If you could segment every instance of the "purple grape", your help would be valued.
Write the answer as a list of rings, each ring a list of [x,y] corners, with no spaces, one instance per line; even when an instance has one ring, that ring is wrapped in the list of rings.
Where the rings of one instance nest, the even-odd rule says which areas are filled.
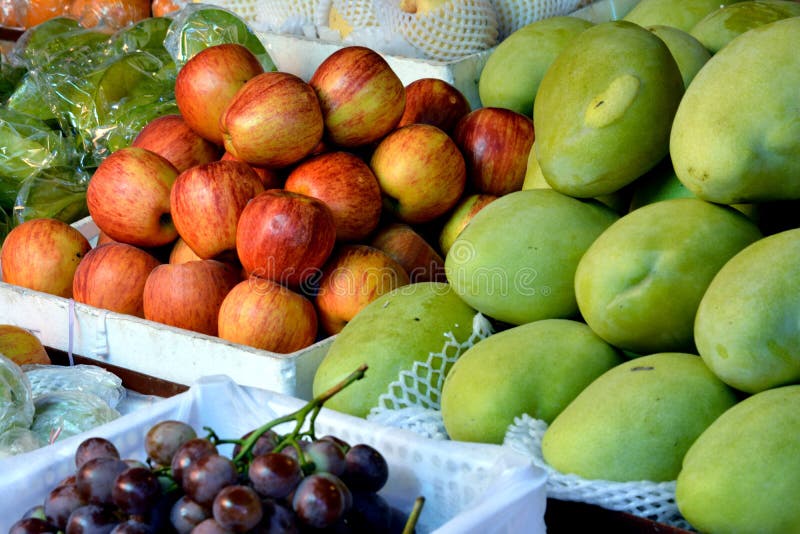
[[[81,495],[76,484],[64,484],[56,487],[50,491],[44,502],[44,510],[47,521],[61,530],[65,529],[70,514],[76,509],[88,503]]]
[[[222,489],[214,499],[212,507],[214,519],[223,527],[238,532],[246,532],[258,525],[262,518],[262,506],[259,496],[251,487],[242,485],[231,485]]]
[[[172,459],[177,450],[187,441],[198,437],[193,427],[184,422],[171,420],[166,420],[156,424],[149,429],[145,437],[145,450],[149,458],[150,458],[159,465],[166,466],[171,465]]]
[[[88,504],[73,511],[68,520],[65,530],[65,534],[106,534],[110,533],[119,521],[112,508],[108,506],[100,504]]]
[[[352,489],[373,492],[377,492],[384,486],[388,479],[389,471],[386,459],[378,450],[366,444],[357,444],[349,449],[345,456],[345,469],[341,479]]]
[[[218,492],[225,487],[237,483],[238,474],[235,465],[231,459],[218,454],[212,454],[201,458],[191,464],[184,473],[182,486],[185,493],[199,504],[206,506],[210,506]]]
[[[314,463],[314,472],[328,472],[340,477],[345,470],[345,454],[342,448],[338,444],[331,440],[318,440],[310,443],[305,451],[306,458]]]
[[[192,463],[205,456],[218,453],[216,446],[208,440],[203,438],[195,438],[187,441],[179,447],[173,456],[171,463],[171,473],[177,485],[182,485],[184,472]]]
[[[32,517],[27,517],[19,520],[10,527],[8,534],[56,534],[60,530],[43,519]]]
[[[205,520],[200,523],[193,529],[192,534],[231,534],[233,531],[226,529],[220,525],[214,518],[210,518]]]
[[[120,459],[120,455],[115,445],[108,439],[100,437],[90,437],[79,444],[76,450],[75,457],[75,461],[76,469],[80,469],[83,464],[92,459],[99,457],[104,457],[116,459]]]
[[[76,486],[83,499],[89,503],[104,504],[110,504],[112,500],[111,495],[115,480],[120,473],[128,469],[128,465],[122,460],[108,457],[99,457],[86,461],[76,473]]]
[[[34,506],[29,509],[23,514],[22,518],[36,518],[46,520],[46,516],[43,503],[38,505]]]
[[[248,475],[252,485],[256,492],[265,497],[281,498],[285,497],[299,484],[303,477],[301,467],[295,458],[281,453],[271,452],[254,457],[248,468]]]
[[[353,504],[344,517],[345,523],[349,526],[351,531],[358,532],[389,532],[392,522],[391,508],[387,501],[379,494],[372,492],[366,492],[352,491]]]
[[[346,453],[350,448],[350,444],[344,440],[338,437],[331,435],[326,435],[318,439],[320,441],[331,441],[336,444]]]
[[[134,516],[144,516],[153,508],[161,493],[161,486],[157,477],[148,467],[131,467],[122,472],[117,476],[112,489],[112,501],[121,511]]]
[[[280,441],[280,436],[272,430],[268,430],[260,435],[257,439],[250,451],[251,458],[253,457],[270,452],[275,448]],[[241,443],[236,443],[233,449],[232,456],[235,458],[241,450]],[[243,441],[252,435],[252,430],[241,437],[240,440]]]
[[[111,534],[152,534],[153,532],[150,526],[137,520],[132,519],[119,523],[111,530]]]
[[[298,534],[300,530],[297,522],[297,518],[293,511],[287,507],[279,503],[273,499],[267,498],[262,501],[262,519],[255,531],[266,534]]]
[[[191,532],[193,528],[206,519],[211,518],[211,511],[197,503],[187,496],[182,496],[174,503],[170,512],[170,520],[173,527],[180,534],[187,534]]]
[[[316,528],[325,528],[337,522],[352,502],[352,496],[346,485],[337,477],[329,473],[313,473],[304,478],[298,486],[293,497],[292,506],[300,521],[309,526]]]

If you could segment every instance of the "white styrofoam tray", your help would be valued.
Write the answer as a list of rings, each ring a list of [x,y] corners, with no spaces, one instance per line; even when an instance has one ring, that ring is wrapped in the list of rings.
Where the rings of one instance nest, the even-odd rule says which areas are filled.
[[[546,499],[544,471],[533,466],[528,457],[504,446],[428,439],[409,431],[383,426],[324,408],[315,422],[316,435],[333,434],[353,444],[366,442],[381,451],[389,462],[390,478],[381,493],[390,503],[406,512],[410,511],[416,496],[424,496],[425,503],[417,529],[417,533],[460,534],[518,533],[543,534]],[[203,426],[211,427],[221,438],[234,439],[271,420],[299,409],[305,402],[293,397],[261,389],[238,386],[228,376],[203,376],[185,392],[134,412],[84,434],[68,438],[53,445],[19,456],[0,460],[0,496],[0,531],[7,532],[9,527],[25,510],[40,503],[57,482],[74,472],[74,455],[77,445],[88,436],[101,436],[113,440],[123,458],[145,459],[143,441],[146,431],[156,422],[167,419],[177,419],[191,423],[200,435],[206,435]],[[221,452],[230,455],[231,444],[220,446]],[[280,426],[278,432],[288,432],[292,426]]]
[[[204,375],[226,374],[242,385],[264,388],[306,399],[310,398],[314,374],[334,338],[326,338],[302,350],[289,354],[279,354],[225,341],[220,338],[164,325],[129,315],[108,311],[63,298],[0,282],[0,324],[12,324],[28,329],[37,335],[45,346],[188,386]],[[73,224],[94,244],[99,230],[89,217]]]

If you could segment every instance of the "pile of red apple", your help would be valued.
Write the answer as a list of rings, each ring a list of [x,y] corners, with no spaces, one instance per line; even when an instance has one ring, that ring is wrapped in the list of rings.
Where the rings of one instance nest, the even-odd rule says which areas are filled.
[[[279,353],[298,351],[324,336],[337,333],[361,308],[385,292],[414,281],[445,280],[443,254],[472,215],[497,196],[521,189],[534,133],[531,119],[500,107],[471,110],[462,92],[444,81],[427,77],[405,86],[383,57],[366,47],[352,46],[337,50],[320,65],[308,82],[286,72],[265,72],[251,51],[237,44],[209,47],[189,60],[176,76],[175,95],[180,114],[160,117],[146,126],[131,145],[108,156],[95,171],[87,190],[88,209],[101,234],[93,249],[73,227],[35,220],[12,230],[0,256],[4,281],[63,296],[76,301]]]

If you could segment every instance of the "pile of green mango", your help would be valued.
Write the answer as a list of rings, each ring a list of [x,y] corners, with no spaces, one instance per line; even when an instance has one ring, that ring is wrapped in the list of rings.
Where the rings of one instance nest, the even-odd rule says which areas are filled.
[[[260,58],[266,69],[275,69],[274,64],[259,40],[242,19],[228,10],[197,4],[171,17],[150,17],[110,34],[95,28],[87,29],[70,17],[56,17],[26,30],[2,58],[0,73],[0,204],[0,240],[14,225],[33,218],[49,217],[71,222],[86,216],[85,189],[94,170],[107,155],[129,144],[145,124],[159,116],[178,112],[174,97],[174,83],[179,67],[199,50],[214,44],[233,42],[245,44]]]
[[[500,444],[514,418],[526,413],[549,424],[541,447],[545,460],[559,471],[607,481],[677,481],[676,502],[683,516],[701,533],[800,532],[800,468],[800,181],[800,2],[781,0],[643,0],[614,20],[590,21],[579,16],[554,17],[529,24],[500,43],[488,58],[478,83],[483,106],[508,108],[533,118],[536,136],[523,189],[498,198],[480,210],[458,236],[444,258],[449,289],[424,297],[451,301],[434,312],[447,321],[436,328],[453,331],[473,312],[490,318],[497,331],[464,351],[441,379],[440,410],[450,438]],[[394,315],[391,307],[406,307],[399,295],[377,299],[335,339],[317,374],[314,389],[319,393],[346,374],[357,360],[407,369],[441,347],[442,330],[426,331],[424,344],[413,341],[414,321],[429,321],[416,304],[413,313]],[[335,408],[364,416],[395,375],[369,381],[369,370],[357,397]],[[397,349],[379,354],[372,346],[390,338]]]

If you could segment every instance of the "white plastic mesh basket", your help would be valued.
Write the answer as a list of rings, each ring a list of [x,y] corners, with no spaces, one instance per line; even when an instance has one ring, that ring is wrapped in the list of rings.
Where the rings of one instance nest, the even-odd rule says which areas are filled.
[[[455,534],[482,533],[492,529],[497,532],[525,532],[544,534],[545,473],[530,464],[526,457],[506,447],[455,442],[436,442],[402,430],[385,427],[323,408],[315,422],[317,436],[333,434],[352,443],[367,443],[381,451],[389,463],[390,479],[381,492],[389,502],[407,512],[419,494],[426,498],[417,528],[417,533]],[[106,437],[115,444],[123,458],[145,459],[144,436],[153,423],[167,419],[175,419],[189,422],[200,435],[206,435],[204,427],[212,427],[220,438],[237,438],[268,421],[299,409],[305,401],[266,390],[241,387],[225,376],[203,377],[186,392],[161,401],[92,430],[90,435]],[[24,511],[41,502],[58,481],[73,473],[75,448],[88,434],[71,436],[62,442],[15,457],[0,460],[0,493],[7,498],[0,499],[0,532],[5,532]],[[232,444],[220,445],[222,454],[230,454]],[[281,425],[277,430],[282,433],[291,430],[291,426]]]

